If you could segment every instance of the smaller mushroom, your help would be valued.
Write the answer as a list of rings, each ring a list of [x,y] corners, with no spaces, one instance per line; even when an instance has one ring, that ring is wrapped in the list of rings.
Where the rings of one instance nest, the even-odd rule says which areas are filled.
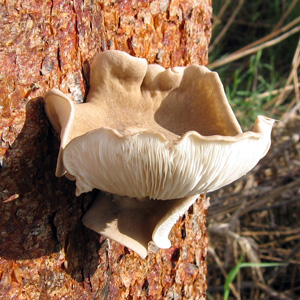
[[[86,226],[121,243],[134,250],[142,257],[147,256],[147,243],[152,240],[161,248],[167,248],[171,246],[168,236],[173,225],[189,206],[193,204],[200,194],[210,192],[230,183],[249,172],[267,152],[270,146],[270,136],[274,120],[258,115],[253,131],[243,133],[234,115],[226,97],[222,84],[217,74],[201,66],[179,67],[167,70],[157,65],[147,65],[146,60],[133,57],[121,51],[107,51],[96,56],[91,68],[90,90],[85,104],[76,104],[59,90],[50,90],[45,96],[45,106],[46,112],[54,128],[60,133],[61,142],[57,165],[56,176],[66,175],[69,179],[76,180],[76,195],[96,189],[101,190],[83,220]]]
[[[181,215],[192,205],[199,195],[168,201],[143,199],[141,200],[109,194],[99,192],[91,207],[84,216],[82,220],[85,226],[112,239],[133,250],[143,259],[147,256],[148,243],[152,240],[158,248],[166,249],[172,246],[168,237],[173,226]]]

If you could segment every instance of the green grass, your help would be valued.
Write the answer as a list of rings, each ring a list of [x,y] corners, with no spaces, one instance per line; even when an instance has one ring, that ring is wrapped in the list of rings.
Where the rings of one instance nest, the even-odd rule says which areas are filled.
[[[261,58],[262,51],[260,51],[255,55],[251,56],[249,59],[249,63],[246,68],[242,66],[234,70],[233,76],[231,82],[228,83],[225,88],[226,94],[242,126],[247,127],[255,121],[257,115],[268,113],[263,108],[266,103],[272,99],[271,95],[261,98],[260,99],[259,95],[266,92],[270,92],[276,89],[276,84],[279,78],[274,69],[274,59],[271,57],[269,62],[263,62]]]
[[[273,99],[278,96],[271,93],[275,90],[283,88],[291,71],[293,56],[294,56],[299,38],[299,32],[283,40],[272,47],[266,48],[220,67],[214,68],[219,74],[224,85],[227,96],[233,108],[242,127],[247,128],[252,125],[257,115],[261,114],[278,119],[283,115],[294,96],[293,92],[284,102],[279,105],[271,105]],[[229,21],[240,1],[234,1],[232,0],[226,10],[221,19],[214,18],[215,22],[211,45],[214,46],[209,52],[210,64],[216,61],[221,60],[234,52],[255,41],[268,35],[274,30],[281,28],[294,20],[300,16],[300,1],[296,1],[296,4],[284,20],[280,22],[282,17],[293,2],[293,0],[282,1],[278,0],[274,1],[260,0],[254,1],[244,1],[243,5],[229,28],[216,45],[214,43],[220,33]],[[219,13],[226,1],[222,0],[213,1],[214,16],[218,16]]]
[[[277,263],[265,262],[259,263],[243,262],[244,256],[243,254],[233,269],[229,272],[224,285],[224,293],[223,298],[224,300],[228,300],[229,299],[230,291],[230,286],[234,281],[240,270],[240,269],[245,268],[257,268],[272,267],[285,266],[288,264],[281,263]]]

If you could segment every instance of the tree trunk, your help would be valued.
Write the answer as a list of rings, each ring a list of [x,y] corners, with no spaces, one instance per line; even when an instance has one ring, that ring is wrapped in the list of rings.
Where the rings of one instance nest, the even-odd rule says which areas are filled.
[[[205,197],[199,199],[174,226],[170,236],[172,247],[166,250],[160,250],[150,243],[148,256],[144,261],[135,253],[119,244],[89,230],[82,225],[81,218],[93,199],[95,193],[90,193],[75,198],[75,184],[67,179],[54,177],[59,144],[44,113],[42,97],[48,89],[55,87],[70,95],[77,102],[83,101],[88,90],[89,66],[96,53],[111,49],[123,50],[135,56],[146,58],[149,63],[160,63],[164,68],[194,64],[207,64],[207,49],[211,32],[211,4],[209,0],[102,1],[84,0],[0,0],[0,61],[0,114],[1,154],[0,193],[0,299],[205,299],[206,283],[206,262],[207,239],[205,227]]]

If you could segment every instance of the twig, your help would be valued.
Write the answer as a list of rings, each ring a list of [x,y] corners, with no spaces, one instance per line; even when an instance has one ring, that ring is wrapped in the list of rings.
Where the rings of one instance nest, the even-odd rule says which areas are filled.
[[[249,236],[266,235],[278,234],[283,235],[300,234],[300,228],[294,228],[296,229],[291,229],[284,231],[280,231],[280,232],[277,230],[273,232],[269,230],[267,231],[243,231],[242,234],[244,236]]]
[[[273,150],[259,165],[256,169],[255,171],[258,173],[262,170],[266,168],[272,162],[276,161],[277,158],[280,157],[285,150],[289,150],[294,149],[294,146],[298,143],[299,143],[300,138],[299,134],[295,133],[294,134],[284,139],[283,140],[280,144],[276,145]],[[278,127],[276,128],[280,128],[279,124]]]
[[[228,275],[223,266],[223,264],[216,253],[214,249],[210,246],[208,248],[208,252],[211,254],[218,266],[221,271],[221,272],[225,279],[226,279]],[[240,296],[236,289],[232,283],[231,282],[229,286],[232,292],[237,299],[240,299]]]
[[[243,52],[246,50],[247,50],[263,43],[267,41],[272,39],[272,38],[277,36],[287,31],[293,27],[300,22],[300,17],[298,17],[288,24],[280,29],[275,31],[260,39],[259,39],[252,43],[244,47],[233,53],[231,54],[235,54]]]
[[[220,20],[225,12],[228,6],[231,1],[232,0],[226,0],[226,1],[223,5],[220,11],[216,17],[213,19],[218,20],[213,24],[212,31],[219,22],[220,24]]]
[[[209,209],[209,213],[215,217],[219,214],[225,215],[229,213],[237,210],[240,206],[240,202],[243,198],[247,198],[251,197],[252,198],[243,209],[239,211],[239,216],[240,218],[245,215],[252,211],[257,210],[265,205],[269,202],[273,201],[276,197],[281,195],[285,190],[292,190],[299,187],[300,183],[300,179],[296,180],[284,185],[282,185],[276,188],[272,188],[272,190],[265,193],[265,195],[260,195],[259,200],[255,198],[261,193],[257,189],[251,194],[240,195],[238,199],[239,203],[234,203],[225,207],[217,208],[213,209],[213,208]],[[227,221],[228,218],[222,221]],[[228,196],[227,194],[227,198],[229,198]]]
[[[286,190],[292,189],[295,187],[299,187],[300,183],[300,179],[298,179],[288,184],[280,186],[279,187],[274,189],[270,192],[268,192],[266,196],[262,197],[257,201],[253,201],[255,202],[251,205],[246,206],[240,213],[240,217],[247,214],[253,210],[257,209],[257,208],[262,206],[266,204],[270,201],[274,200],[274,198],[282,193]]]
[[[291,118],[292,117],[293,117],[300,108],[300,102],[298,102],[288,113],[283,116],[281,122],[279,126],[280,126],[284,127]]]
[[[295,68],[293,72],[294,74],[293,78],[294,84],[295,94],[296,102],[298,103],[300,99],[299,98],[299,87],[298,89],[299,84],[297,70],[297,68]],[[297,63],[298,67],[300,63],[300,55]],[[300,43],[300,38],[299,41]]]
[[[220,41],[225,35],[229,28],[232,24],[238,13],[242,7],[244,3],[245,0],[239,0],[239,2],[237,6],[226,24],[222,30],[213,42],[209,48],[209,52],[213,50],[213,49]]]
[[[286,11],[281,18],[277,24],[274,28],[273,31],[274,31],[281,27],[284,21],[291,12],[295,6],[298,2],[298,0],[294,0]]]
[[[263,290],[264,290],[265,286],[265,285],[252,282],[242,282],[241,285],[241,290],[250,289],[254,287],[257,287]],[[275,299],[288,300],[293,300],[293,298],[291,298],[283,293],[281,293],[277,292],[272,289],[272,291],[274,294],[275,295],[283,298],[277,298]],[[208,289],[208,292],[213,293],[222,292],[224,288],[223,286],[217,286],[213,287],[209,287]],[[236,286],[236,284],[233,285]],[[271,291],[270,288],[269,291]]]
[[[279,300],[291,300],[293,299],[289,297],[283,293],[278,292],[271,288],[261,283],[257,282],[255,284],[266,293],[270,296],[273,297],[274,297]]]
[[[300,251],[300,241],[299,241],[289,254],[284,260],[285,263],[288,264],[290,263],[290,261],[294,256],[294,255]],[[272,284],[281,272],[283,268],[282,267],[278,267],[276,271],[272,273],[272,276],[268,282],[268,285],[272,285]]]
[[[292,69],[290,74],[286,82],[286,83],[285,87],[283,91],[279,96],[276,102],[275,101],[275,105],[279,105],[282,104],[286,97],[285,89],[292,81],[294,77],[294,71],[295,73],[298,68],[300,63],[300,39],[299,39],[293,59],[292,64]]]
[[[259,246],[266,248],[270,248],[268,247],[273,246],[276,244],[281,243],[285,243],[296,240],[296,241],[300,239],[300,234],[296,235],[290,236],[284,238],[280,240],[276,239],[277,240],[273,240],[267,243],[265,243]]]
[[[245,98],[245,102],[248,102],[254,100],[254,98],[258,99],[262,99],[270,96],[274,96],[279,94],[283,92],[284,90],[287,91],[291,91],[295,89],[295,85],[290,85],[285,88],[276,89],[271,91],[266,92],[259,94],[254,97],[251,97]],[[297,87],[300,88],[300,83],[298,83]]]
[[[229,229],[228,224],[214,224],[213,225],[208,227],[206,231],[227,236],[236,240],[242,249],[247,255],[250,261],[256,263],[260,262],[257,254],[255,248],[255,242],[252,238],[240,236],[240,235],[236,233]]]
[[[272,256],[266,255],[260,255],[260,258],[265,260],[278,262],[283,263],[283,260],[280,258]],[[291,262],[289,263],[293,264],[300,265],[300,261],[295,259],[294,261],[293,259],[289,261]]]
[[[209,63],[209,68],[214,68],[219,67],[234,61],[251,54],[258,52],[258,51],[272,46],[280,42],[294,34],[300,31],[300,26],[296,26],[291,30],[274,39],[262,44],[258,46],[242,52],[241,53],[233,54],[230,55],[225,58],[210,64]]]

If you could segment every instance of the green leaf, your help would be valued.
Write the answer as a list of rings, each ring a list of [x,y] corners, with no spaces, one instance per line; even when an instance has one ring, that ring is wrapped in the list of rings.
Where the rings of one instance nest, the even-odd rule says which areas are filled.
[[[285,263],[281,263],[263,262],[259,263],[247,262],[242,262],[244,258],[244,254],[243,253],[235,267],[228,273],[224,286],[224,300],[228,300],[230,292],[230,285],[234,280],[236,277],[238,273],[241,268],[250,267],[260,267],[258,268],[267,267],[273,267],[284,266],[288,265]]]

